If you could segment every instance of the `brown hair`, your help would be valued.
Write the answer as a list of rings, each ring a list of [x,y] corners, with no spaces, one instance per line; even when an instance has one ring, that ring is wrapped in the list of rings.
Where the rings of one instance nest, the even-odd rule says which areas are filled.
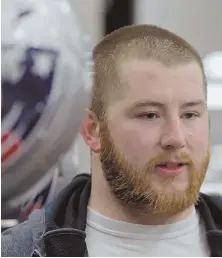
[[[93,87],[91,109],[96,115],[98,119],[102,119],[104,117],[107,105],[114,92],[118,92],[115,97],[119,96],[124,85],[120,85],[118,78],[117,68],[119,64],[123,60],[135,58],[156,60],[167,66],[171,66],[183,63],[188,63],[195,60],[199,65],[203,73],[203,77],[205,85],[206,86],[203,66],[201,57],[198,53],[190,44],[180,37],[167,30],[154,25],[133,25],[123,27],[111,33],[103,38],[96,46],[93,51],[94,69],[94,83]]]

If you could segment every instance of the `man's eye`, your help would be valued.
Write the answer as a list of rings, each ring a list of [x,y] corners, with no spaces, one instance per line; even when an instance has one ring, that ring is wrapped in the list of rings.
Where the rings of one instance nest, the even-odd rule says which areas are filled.
[[[152,120],[159,117],[156,113],[145,113],[147,114],[143,114],[139,115],[139,117],[150,120]]]
[[[190,119],[195,118],[200,116],[200,115],[196,113],[188,112],[189,113],[185,113],[182,117],[188,119]]]

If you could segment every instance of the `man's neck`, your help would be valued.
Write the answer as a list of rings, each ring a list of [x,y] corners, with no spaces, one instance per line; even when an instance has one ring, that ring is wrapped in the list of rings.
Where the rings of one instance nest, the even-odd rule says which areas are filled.
[[[194,206],[192,206],[178,214],[172,216],[162,215],[154,215],[156,216],[150,214],[144,213],[133,208],[123,204],[121,200],[118,200],[111,190],[104,176],[102,171],[98,171],[92,172],[92,182],[91,195],[88,206],[92,209],[105,216],[111,219],[125,222],[137,224],[152,225],[160,225],[169,224],[177,222],[184,220],[190,216],[193,212]]]

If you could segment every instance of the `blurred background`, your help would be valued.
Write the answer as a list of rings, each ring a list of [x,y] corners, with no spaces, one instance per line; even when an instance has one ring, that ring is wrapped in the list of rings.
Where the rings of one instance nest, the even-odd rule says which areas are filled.
[[[201,191],[208,193],[222,194],[222,35],[221,31],[222,17],[222,0],[197,0],[193,1],[181,0],[84,0],[69,0],[70,6],[75,13],[78,13],[84,28],[91,35],[92,45],[95,45],[103,36],[120,27],[131,24],[155,24],[167,29],[181,36],[194,46],[202,56],[208,81],[208,106],[210,114],[211,124],[211,140],[212,156],[206,179]],[[90,173],[90,153],[88,148],[79,135],[78,136],[67,153],[59,159],[56,168],[52,167],[49,172],[33,186],[29,189],[25,189],[24,192],[10,200],[3,206],[2,219],[2,228],[6,228],[24,220],[32,209],[40,207],[45,203],[53,196],[58,181],[61,180],[59,189],[66,185],[76,174],[85,173]]]

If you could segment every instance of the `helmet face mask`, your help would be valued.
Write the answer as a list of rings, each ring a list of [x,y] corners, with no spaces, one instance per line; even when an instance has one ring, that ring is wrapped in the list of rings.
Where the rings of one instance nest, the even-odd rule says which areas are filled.
[[[40,179],[44,177],[57,162],[61,156],[67,152],[73,143],[78,132],[85,108],[87,108],[91,91],[92,62],[91,57],[91,47],[88,35],[84,34],[77,16],[69,6],[67,1],[45,0],[34,1],[28,0],[16,0],[10,1],[4,0],[2,6],[3,10],[2,21],[2,40],[1,44],[2,52],[2,204],[6,203],[30,190]]]

